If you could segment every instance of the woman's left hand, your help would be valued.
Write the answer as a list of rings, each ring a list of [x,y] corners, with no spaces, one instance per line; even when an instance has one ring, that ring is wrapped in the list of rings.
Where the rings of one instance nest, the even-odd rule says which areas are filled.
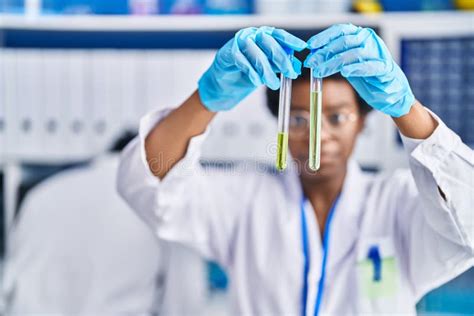
[[[415,103],[415,99],[405,75],[398,65],[394,62],[389,51],[383,41],[372,29],[358,27],[350,24],[335,25],[312,37],[308,42],[308,48],[312,50],[311,54],[307,57],[304,63],[305,67],[313,69],[314,76],[323,78],[339,72],[347,79],[363,99],[374,108],[394,117],[399,117],[409,113],[411,106]]]

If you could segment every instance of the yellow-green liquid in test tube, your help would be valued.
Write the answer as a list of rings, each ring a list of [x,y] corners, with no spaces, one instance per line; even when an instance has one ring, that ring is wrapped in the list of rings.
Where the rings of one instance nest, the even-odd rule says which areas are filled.
[[[277,146],[276,168],[280,171],[283,171],[287,166],[288,139],[289,121],[289,113],[290,109],[291,99],[292,79],[287,78],[281,73],[281,83],[279,101],[278,127]]]
[[[283,171],[287,166],[287,162],[288,142],[288,133],[279,132],[277,138],[277,155],[276,166],[279,171]]]
[[[321,127],[322,105],[322,78],[318,78],[313,76],[313,71],[311,68],[310,89],[310,119],[309,152],[309,166],[311,170],[316,171],[320,168],[321,144]]]
[[[292,80],[288,78],[281,74],[280,78],[281,84],[280,88],[279,101],[278,125],[277,148],[276,167],[279,171],[283,171],[287,166],[288,139],[289,121],[290,110],[291,100]],[[287,52],[291,59],[293,53],[290,51]]]

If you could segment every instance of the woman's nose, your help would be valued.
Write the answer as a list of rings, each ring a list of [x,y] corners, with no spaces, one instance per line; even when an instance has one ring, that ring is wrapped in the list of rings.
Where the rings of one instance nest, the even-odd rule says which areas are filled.
[[[331,127],[329,123],[325,120],[323,119],[321,123],[321,141],[324,141],[329,139],[331,134]]]

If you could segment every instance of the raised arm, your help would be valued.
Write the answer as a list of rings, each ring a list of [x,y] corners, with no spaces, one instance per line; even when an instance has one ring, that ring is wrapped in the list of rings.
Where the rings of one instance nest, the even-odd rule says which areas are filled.
[[[145,145],[146,159],[151,172],[156,176],[162,179],[174,165],[184,157],[191,138],[204,132],[216,113],[210,111],[202,104],[197,90],[180,106],[174,110],[150,131],[145,140]]]
[[[238,218],[246,211],[249,201],[252,197],[254,183],[259,179],[235,171],[230,175],[220,170],[204,170],[199,163],[201,145],[207,134],[205,130],[217,112],[231,109],[260,85],[264,84],[274,89],[279,88],[279,80],[275,72],[281,72],[291,78],[296,78],[302,65],[288,57],[284,48],[301,49],[307,46],[305,42],[282,30],[268,27],[242,29],[218,51],[212,64],[199,81],[198,88],[186,101],[174,110],[155,110],[142,118],[138,137],[123,151],[118,172],[117,189],[123,198],[160,238],[183,244],[196,250],[203,256],[218,261],[224,266],[229,264],[232,240],[239,222]]]
[[[199,88],[184,103],[172,112],[150,131],[145,140],[146,159],[152,173],[162,179],[179,160],[184,157],[189,142],[192,137],[204,132],[209,123],[218,111],[229,110],[235,106],[259,86],[264,84],[273,89],[278,89],[280,84],[279,80],[275,72],[281,72],[290,78],[296,78],[301,71],[301,63],[296,59],[290,59],[284,49],[296,50],[300,51],[306,47],[306,43],[283,30],[270,27],[261,27],[259,28],[247,28],[240,31],[218,51],[212,64],[199,81]]]
[[[407,270],[416,297],[419,298],[429,290],[453,278],[474,264],[474,155],[471,149],[433,113],[431,113],[418,102],[412,92],[405,74],[395,62],[383,41],[373,30],[346,24],[334,26],[316,35],[308,41],[308,45],[313,51],[305,61],[305,65],[312,68],[315,74],[323,78],[339,71],[349,81],[364,100],[374,108],[392,117],[400,131],[410,165],[411,177],[392,177],[390,191],[391,205],[397,205],[395,220],[397,229],[394,238],[398,243],[398,249],[402,249],[399,256],[403,268]]]

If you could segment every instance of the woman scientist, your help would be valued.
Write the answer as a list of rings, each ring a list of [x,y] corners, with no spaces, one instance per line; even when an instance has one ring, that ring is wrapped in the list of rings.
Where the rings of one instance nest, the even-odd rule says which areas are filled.
[[[403,73],[393,60],[386,46],[373,30],[349,25],[335,25],[311,38],[307,43],[282,30],[269,27],[247,28],[240,31],[218,51],[212,64],[199,81],[198,90],[176,109],[153,112],[142,119],[139,136],[124,150],[119,171],[119,192],[161,238],[186,244],[220,263],[229,273],[235,315],[296,315],[415,314],[415,304],[425,293],[455,277],[474,264],[473,152],[435,115],[423,107],[415,98]],[[299,51],[307,48],[312,50],[304,62],[305,67],[312,68],[316,76],[327,77],[324,84],[321,168],[316,174],[307,168],[308,136],[309,84],[304,77],[294,83],[290,124],[290,153],[299,168],[290,168],[284,173],[208,171],[199,166],[200,147],[208,132],[207,127],[217,112],[231,109],[262,84],[274,90],[279,88],[278,71],[295,80],[300,75],[301,61],[287,57],[284,47]],[[350,157],[358,134],[363,127],[365,111],[361,97],[371,107],[392,117],[400,132],[411,170],[373,176],[363,173]]]

